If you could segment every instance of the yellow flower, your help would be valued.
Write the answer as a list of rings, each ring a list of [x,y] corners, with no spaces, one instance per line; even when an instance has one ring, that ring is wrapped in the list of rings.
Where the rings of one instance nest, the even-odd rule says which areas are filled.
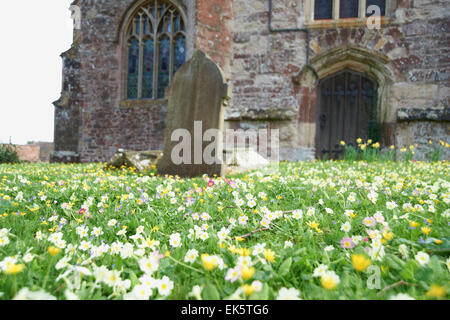
[[[363,139],[359,138],[355,141],[359,144],[363,141],[361,140]]]
[[[166,251],[164,255],[166,257],[170,256],[170,251]]]
[[[421,228],[422,232],[427,235],[431,232],[431,228],[425,226]]]
[[[314,229],[318,228],[319,225],[320,224],[315,221],[310,221],[312,222],[308,222],[307,224],[310,228]]]
[[[239,254],[242,256],[249,256],[251,254],[251,250],[247,248],[243,248],[239,249]]]
[[[9,264],[4,271],[5,274],[15,275],[21,272],[25,268],[24,264]]]
[[[446,292],[445,288],[435,284],[433,284],[432,286],[431,284],[430,290],[425,295],[431,298],[436,298],[441,299],[445,297],[446,293]]]
[[[50,255],[53,256],[57,255],[61,250],[61,249],[56,247],[50,246],[47,250]]]
[[[435,239],[434,242],[437,244],[442,244],[443,242],[443,241],[439,239]]]
[[[221,241],[219,244],[219,247],[223,249],[224,248],[227,246],[223,243]]]
[[[156,226],[152,228],[153,233],[154,232],[159,230],[159,228],[160,227]]]
[[[202,254],[201,257],[202,262],[203,266],[206,270],[211,271],[217,266],[217,263],[214,258],[213,260],[208,254]]]
[[[391,240],[394,236],[394,233],[387,231],[383,233],[383,237],[387,240]]]
[[[347,144],[343,141],[340,141],[340,143],[343,147],[344,146]]]
[[[275,258],[275,252],[270,249],[265,249],[264,252],[265,259],[270,262],[274,262]]]
[[[248,280],[252,278],[255,272],[255,268],[254,267],[248,268],[247,266],[243,266],[242,269],[242,277],[244,280]]]
[[[254,292],[254,288],[250,285],[246,284],[242,286],[242,288],[244,292],[247,296],[249,296]]]
[[[420,224],[414,221],[409,221],[410,227],[413,228],[420,226],[418,225]]]
[[[391,150],[394,150],[395,148],[394,144],[393,146],[392,144],[390,147]]]
[[[359,254],[353,254],[351,257],[352,262],[353,266],[356,270],[360,272],[364,272],[370,265],[371,264],[371,260],[367,258],[363,255]]]
[[[367,145],[363,144],[359,147],[362,148],[360,149],[364,151],[366,147],[366,146]]]
[[[369,139],[367,142],[368,146],[369,145],[372,143],[372,139]]]

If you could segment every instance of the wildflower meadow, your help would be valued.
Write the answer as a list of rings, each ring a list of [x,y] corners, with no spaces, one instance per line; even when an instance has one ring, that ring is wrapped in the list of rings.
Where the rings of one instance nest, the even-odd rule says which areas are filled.
[[[196,179],[157,176],[154,171],[138,173],[132,169],[110,170],[102,164],[68,165],[58,164],[30,164],[0,165],[0,299],[247,299],[447,299],[450,288],[450,222],[449,163],[445,161],[428,162],[388,161],[322,161],[291,163],[281,163],[277,170],[264,169],[259,171],[230,175],[225,178],[204,176]]]

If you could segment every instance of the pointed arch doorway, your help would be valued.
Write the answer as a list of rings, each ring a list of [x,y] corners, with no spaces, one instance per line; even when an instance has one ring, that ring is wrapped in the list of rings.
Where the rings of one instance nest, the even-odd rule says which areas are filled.
[[[347,145],[351,145],[356,146],[356,139],[360,138],[366,141],[371,138],[374,142],[380,141],[380,130],[377,118],[377,93],[378,87],[377,83],[373,78],[358,72],[349,69],[345,69],[320,80],[318,90],[316,129],[316,158],[327,159],[337,159],[343,156],[344,148],[340,145],[340,141],[345,141]]]

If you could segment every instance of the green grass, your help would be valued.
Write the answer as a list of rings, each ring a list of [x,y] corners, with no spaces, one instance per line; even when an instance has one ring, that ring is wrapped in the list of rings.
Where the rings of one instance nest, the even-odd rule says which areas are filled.
[[[190,294],[194,286],[199,286],[204,299],[239,297],[254,299],[275,299],[287,289],[295,288],[288,295],[305,299],[388,299],[399,294],[406,294],[416,299],[446,298],[450,288],[449,261],[450,240],[449,225],[449,162],[386,162],[345,161],[326,161],[302,163],[281,163],[279,172],[265,171],[228,176],[228,180],[208,177],[184,180],[171,177],[156,177],[152,171],[142,175],[131,170],[107,171],[101,164],[71,165],[26,164],[0,165],[0,300],[18,297],[45,297],[44,293],[62,299],[77,297],[81,299],[110,299],[137,298],[140,288],[150,299],[195,299]],[[340,279],[334,289],[328,290],[322,285],[321,276],[313,277],[316,267],[323,264]],[[241,272],[244,260],[255,270],[250,279],[237,276],[235,281],[226,280],[231,267]],[[355,253],[370,259],[372,268],[362,272],[355,270],[351,258]],[[203,253],[223,260],[224,267],[216,266],[209,272],[200,257]],[[101,248],[102,243],[111,247],[117,242],[125,246],[117,255],[104,246],[104,252],[91,256],[90,251]],[[143,259],[149,257],[155,268],[147,272],[149,283],[140,284],[145,268]],[[363,218],[375,216],[386,221],[369,228]],[[341,239],[352,236],[356,244],[352,249],[341,248]],[[184,261],[188,249],[196,249],[199,255],[193,263]],[[278,211],[282,212],[263,231],[261,222]],[[179,233],[182,247],[172,247],[169,236]],[[240,292],[240,287],[253,284],[257,290],[249,295]],[[378,271],[380,276],[378,289],[367,286]],[[197,235],[208,234],[206,241],[189,234],[196,228],[203,229]],[[221,241],[217,235],[222,228],[229,228],[229,234]],[[209,213],[209,220],[196,220],[194,213]],[[253,255],[255,246],[263,244],[268,251]],[[418,252],[427,253],[427,263],[419,264]],[[54,256],[49,254],[48,248],[60,246],[62,250]],[[97,237],[91,234],[94,228],[102,228],[103,234]],[[85,252],[79,247],[85,240],[91,247]],[[301,218],[295,220],[293,210],[302,210]],[[340,230],[347,221],[352,229],[347,232]],[[82,239],[79,234],[83,226],[89,230]],[[248,218],[246,225],[238,223],[243,216]],[[110,219],[117,219],[117,225],[109,226]],[[116,234],[126,226],[126,235]],[[307,215],[310,208],[316,209],[314,215]],[[43,235],[41,241],[35,237],[38,231]],[[293,247],[285,247],[285,241],[290,241]],[[79,212],[84,204],[88,212]],[[239,207],[234,198],[243,200]],[[271,252],[275,253],[273,261],[269,261]],[[236,221],[232,228],[230,217]],[[255,203],[249,203],[250,194]],[[372,230],[373,240],[367,230]],[[347,210],[353,210],[353,218]],[[372,246],[379,248],[367,251]],[[406,247],[407,253],[400,253]]]

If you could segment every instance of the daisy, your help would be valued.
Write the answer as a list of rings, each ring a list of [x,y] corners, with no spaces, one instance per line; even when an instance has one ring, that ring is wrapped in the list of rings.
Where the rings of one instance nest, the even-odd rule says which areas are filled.
[[[299,297],[300,291],[294,288],[292,288],[288,289],[284,287],[280,289],[278,293],[277,300],[301,300]]]
[[[157,287],[158,291],[161,296],[168,296],[171,292],[174,286],[173,282],[166,276],[163,276],[163,278],[157,282]]]
[[[427,265],[430,259],[430,258],[428,254],[422,251],[419,251],[415,257],[415,258],[419,263],[422,266]]]
[[[184,262],[189,263],[193,263],[199,255],[199,252],[195,249],[192,249],[188,250],[185,256],[184,261]]]
[[[347,222],[343,224],[342,225],[340,229],[341,231],[348,232],[351,230],[351,226],[349,222]]]

